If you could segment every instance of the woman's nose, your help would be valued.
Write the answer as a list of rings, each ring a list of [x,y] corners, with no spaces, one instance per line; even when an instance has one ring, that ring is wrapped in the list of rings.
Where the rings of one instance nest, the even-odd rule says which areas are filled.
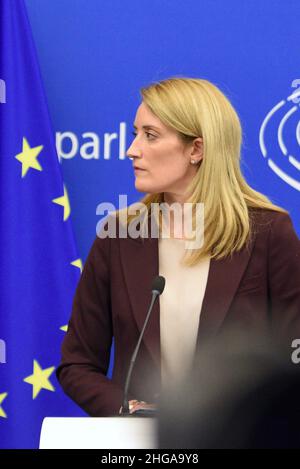
[[[132,141],[132,143],[129,148],[128,148],[126,152],[126,156],[131,159],[139,157],[141,157],[141,151]]]

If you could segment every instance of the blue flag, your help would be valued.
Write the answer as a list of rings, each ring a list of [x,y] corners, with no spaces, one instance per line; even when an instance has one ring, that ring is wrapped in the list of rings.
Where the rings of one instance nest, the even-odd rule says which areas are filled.
[[[23,0],[0,0],[0,195],[1,199],[0,222],[0,442],[0,448],[38,448],[42,421],[45,416],[83,415],[81,411],[63,394],[56,380],[54,371],[60,360],[60,347],[70,314],[73,295],[81,272],[81,262],[77,255],[70,220],[70,207],[66,188],[63,183],[32,36]]]

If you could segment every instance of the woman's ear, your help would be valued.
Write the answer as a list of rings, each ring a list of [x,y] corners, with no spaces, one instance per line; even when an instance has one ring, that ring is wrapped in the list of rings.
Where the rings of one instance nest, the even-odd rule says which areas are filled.
[[[203,138],[201,137],[197,137],[199,138],[194,139],[191,154],[191,159],[192,159],[196,162],[194,163],[199,163],[203,158]]]

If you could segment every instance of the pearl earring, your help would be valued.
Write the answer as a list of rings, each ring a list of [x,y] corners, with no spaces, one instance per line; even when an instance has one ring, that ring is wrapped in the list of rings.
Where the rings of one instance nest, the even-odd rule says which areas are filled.
[[[191,164],[196,164],[196,161],[195,160],[191,160]]]

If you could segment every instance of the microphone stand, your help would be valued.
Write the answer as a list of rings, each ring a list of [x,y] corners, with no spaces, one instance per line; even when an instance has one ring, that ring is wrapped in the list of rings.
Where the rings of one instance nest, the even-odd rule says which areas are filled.
[[[161,276],[157,276],[154,280],[152,290],[152,297],[151,301],[146,317],[142,330],[140,334],[138,342],[134,351],[131,359],[130,364],[125,383],[123,403],[122,407],[122,411],[121,415],[131,415],[129,409],[128,393],[133,369],[143,336],[148,323],[153,306],[158,296],[163,292],[165,284],[165,279]],[[153,415],[157,409],[146,408],[136,411],[134,415]]]

